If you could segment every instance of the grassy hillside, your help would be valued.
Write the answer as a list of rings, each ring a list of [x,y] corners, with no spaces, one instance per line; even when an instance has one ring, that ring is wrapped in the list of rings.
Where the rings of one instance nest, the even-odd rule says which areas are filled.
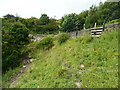
[[[12,88],[113,88],[118,87],[118,35],[117,30],[112,31],[114,32],[106,32],[99,38],[92,38],[87,35],[86,36],[70,39],[66,42],[60,45],[57,42],[57,40],[54,41],[55,45],[48,51],[42,51],[38,48],[35,48],[31,54],[34,59],[31,67],[25,74],[20,77],[18,81]],[[34,46],[34,47],[40,42],[36,42],[29,45],[29,48]]]

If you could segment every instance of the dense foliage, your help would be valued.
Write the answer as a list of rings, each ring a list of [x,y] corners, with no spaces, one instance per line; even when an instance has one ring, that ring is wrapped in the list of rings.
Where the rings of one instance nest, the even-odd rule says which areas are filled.
[[[48,36],[44,38],[39,42],[38,47],[43,50],[48,50],[54,45],[53,42],[53,38],[50,36]]]
[[[50,19],[48,24],[44,25],[39,25],[37,31],[37,33],[48,34],[54,34],[58,33],[58,28],[59,30],[58,25],[58,24],[55,19]]]
[[[21,60],[21,56],[20,58],[21,54],[25,51],[21,50],[25,47],[23,46],[29,43],[28,33],[29,34],[28,30],[25,26],[25,25],[19,22],[14,22],[16,23],[12,23],[11,27],[4,29],[3,27],[4,33],[1,35],[3,36],[2,40],[3,38],[2,45],[2,60],[3,58],[2,65],[3,73],[10,69],[10,68],[13,69],[13,68],[18,66],[22,61]]]
[[[79,25],[81,25],[78,15],[74,13],[66,15],[63,17],[62,16],[61,25],[61,30],[64,32],[69,32],[74,31],[80,29],[81,26]]]
[[[89,11],[88,14],[88,15],[85,20],[85,26],[86,28],[90,28],[94,26],[94,25],[96,22],[98,26],[100,26],[107,22],[111,21],[112,20],[120,18],[120,14],[119,16],[120,10],[120,2],[105,2],[104,4],[100,2],[99,6],[95,6],[93,5],[91,6]]]
[[[61,30],[65,32],[69,31],[68,32],[79,30],[84,28],[84,24],[85,24],[85,28],[90,28],[94,27],[94,24],[97,23],[97,26],[102,26],[103,24],[112,20],[120,18],[120,14],[119,16],[120,10],[120,2],[107,2],[103,3],[101,2],[100,1],[99,6],[92,5],[89,10],[86,10],[82,12],[79,14],[69,14],[62,17],[61,24]]]
[[[59,44],[61,44],[65,42],[69,39],[69,35],[66,33],[62,33],[58,35],[57,38]]]
[[[47,14],[42,14],[40,18],[40,24],[45,25],[49,23],[49,16],[48,18]]]

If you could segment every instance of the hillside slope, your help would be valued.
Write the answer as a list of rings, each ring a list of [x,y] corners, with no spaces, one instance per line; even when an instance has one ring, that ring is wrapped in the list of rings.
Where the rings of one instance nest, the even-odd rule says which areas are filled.
[[[58,45],[55,40],[55,44],[56,43],[54,47],[48,51],[42,51],[38,48],[34,49],[32,56],[34,59],[31,67],[25,74],[20,77],[18,81],[12,88],[113,88],[118,87],[118,34],[116,30],[112,31],[114,32],[106,32],[99,38],[91,38],[87,35],[82,37],[78,37],[73,39],[69,39],[66,43],[61,44],[63,45]]]

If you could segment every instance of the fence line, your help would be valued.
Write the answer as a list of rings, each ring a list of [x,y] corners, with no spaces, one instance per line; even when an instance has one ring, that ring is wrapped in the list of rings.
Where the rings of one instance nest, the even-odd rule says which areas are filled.
[[[87,33],[88,33],[93,37],[100,37],[103,32],[106,31],[110,30],[110,31],[115,28],[120,28],[120,23],[116,23],[112,24],[106,25],[103,27],[98,27],[86,29],[76,31],[72,32],[69,33],[70,37],[73,38],[77,36],[82,36],[86,34]],[[76,34],[77,33],[79,34]]]

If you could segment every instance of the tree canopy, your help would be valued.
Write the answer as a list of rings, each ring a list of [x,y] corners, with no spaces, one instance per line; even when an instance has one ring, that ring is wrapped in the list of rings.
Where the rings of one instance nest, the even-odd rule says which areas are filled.
[[[40,23],[41,25],[45,25],[49,23],[49,16],[48,18],[47,14],[42,14],[40,18]]]
[[[61,30],[65,32],[69,32],[74,31],[80,29],[81,26],[79,18],[77,14],[73,13],[72,14],[64,15],[66,16],[62,17],[61,24]]]

